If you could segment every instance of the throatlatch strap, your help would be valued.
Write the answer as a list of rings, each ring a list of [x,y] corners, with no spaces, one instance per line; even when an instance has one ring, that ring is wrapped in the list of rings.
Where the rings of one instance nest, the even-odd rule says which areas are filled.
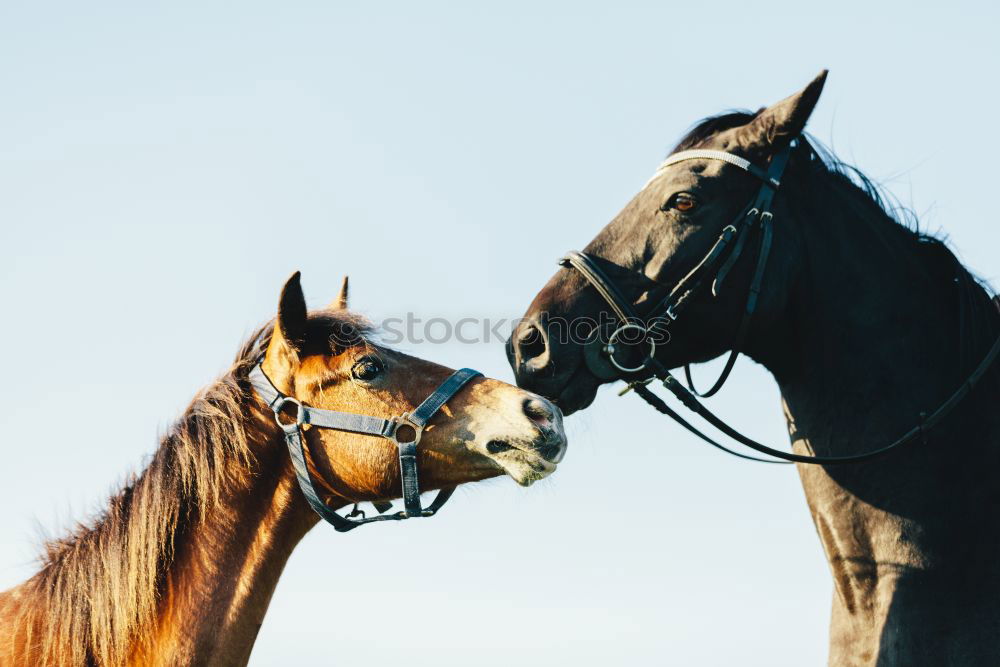
[[[722,372],[709,389],[703,393],[695,388],[689,363],[684,365],[684,371],[689,391],[702,398],[712,397],[723,387],[735,365],[743,346],[758,301],[764,273],[771,248],[773,232],[772,227],[773,215],[770,210],[773,199],[790,156],[792,144],[773,157],[766,172],[765,184],[772,187],[762,187],[743,222],[738,241],[732,252],[718,272],[712,286],[712,292],[714,296],[718,295],[722,282],[739,257],[747,237],[758,220],[761,231],[761,241],[756,265],[747,297],[746,306],[733,344]]]
[[[324,503],[315,489],[308,471],[302,433],[299,428],[285,430],[286,442],[300,488],[309,505],[319,516],[332,525],[339,532],[347,532],[363,524],[359,522],[342,517]]]

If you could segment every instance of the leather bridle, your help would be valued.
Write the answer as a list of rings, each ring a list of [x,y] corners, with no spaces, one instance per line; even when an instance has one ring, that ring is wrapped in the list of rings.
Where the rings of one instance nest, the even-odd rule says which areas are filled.
[[[560,259],[560,265],[577,270],[599,294],[618,317],[618,326],[606,341],[601,340],[602,331],[596,329],[583,352],[589,368],[601,379],[623,379],[629,384],[619,395],[634,391],[656,409],[711,445],[741,458],[769,463],[851,464],[880,458],[904,444],[922,438],[967,396],[1000,354],[1000,337],[996,340],[983,360],[959,387],[934,412],[920,414],[918,424],[890,444],[858,455],[842,456],[805,456],[786,452],[758,443],[735,430],[702,405],[697,397],[709,397],[718,392],[727,380],[744,343],[759,296],[773,237],[771,206],[795,143],[794,141],[773,157],[765,170],[738,155],[716,150],[689,150],[676,153],[662,163],[650,182],[669,166],[687,160],[700,159],[721,160],[760,179],[761,185],[753,201],[724,229],[708,252],[648,313],[645,319],[639,317],[633,306],[590,255],[573,250]],[[657,319],[677,320],[688,303],[711,282],[711,294],[717,296],[727,275],[742,254],[749,238],[757,229],[761,238],[745,306],[732,348],[720,377],[706,392],[700,393],[694,387],[689,367],[685,363],[686,389],[656,357],[655,324]],[[764,459],[736,452],[715,441],[688,422],[647,387],[655,378],[687,408],[729,437],[750,448],[781,460]],[[619,352],[618,341],[629,331],[639,331],[650,346],[640,364],[626,367],[615,355]],[[602,357],[614,368],[609,375],[602,374],[598,357]]]
[[[310,507],[339,532],[346,532],[366,523],[433,516],[444,505],[454,492],[454,487],[442,488],[427,508],[421,506],[416,449],[426,424],[440,409],[472,379],[481,375],[479,371],[466,368],[456,371],[436,388],[413,412],[390,418],[385,418],[320,409],[306,405],[298,400],[279,391],[265,374],[260,360],[249,373],[249,381],[256,393],[274,413],[276,422],[283,432],[299,485]],[[345,517],[338,514],[323,502],[314,486],[306,464],[306,451],[301,428],[307,424],[316,427],[381,437],[390,440],[397,446],[402,484],[403,510],[386,515],[392,504],[385,502],[373,502],[380,515],[366,518],[356,503],[352,512]],[[281,412],[288,406],[294,406],[296,410],[294,421],[283,421]]]

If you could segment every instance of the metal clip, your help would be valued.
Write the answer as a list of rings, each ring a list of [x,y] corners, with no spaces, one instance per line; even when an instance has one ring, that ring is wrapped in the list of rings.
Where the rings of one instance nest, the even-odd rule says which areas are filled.
[[[424,427],[412,421],[410,413],[405,413],[397,417],[393,417],[390,421],[391,425],[391,431],[385,437],[393,442],[398,446],[412,443],[415,447],[420,441]],[[407,427],[412,428],[414,432],[412,440],[400,440],[398,436],[401,427]]]
[[[279,396],[273,403],[272,407],[277,425],[287,434],[296,432],[307,422],[307,418],[305,406],[301,402],[294,398],[289,396]],[[281,420],[281,411],[287,405],[294,405],[296,408],[295,422],[286,423]]]
[[[629,382],[627,386],[618,392],[618,396],[623,396],[633,389],[637,385],[641,385],[645,386],[650,384],[655,378],[651,377],[645,380]]]

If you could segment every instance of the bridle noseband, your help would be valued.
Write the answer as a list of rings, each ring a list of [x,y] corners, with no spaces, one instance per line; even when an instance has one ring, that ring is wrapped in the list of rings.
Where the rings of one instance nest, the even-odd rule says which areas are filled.
[[[585,347],[584,356],[590,370],[600,379],[623,379],[629,384],[619,395],[634,391],[651,405],[709,444],[737,457],[769,463],[849,464],[876,459],[904,444],[925,436],[926,432],[943,419],[973,388],[1000,354],[1000,337],[996,340],[987,355],[959,388],[931,414],[921,413],[919,424],[889,445],[859,455],[845,456],[804,456],[786,452],[763,445],[739,433],[703,406],[696,397],[710,397],[719,391],[729,376],[745,340],[760,294],[763,277],[773,238],[771,207],[795,143],[791,143],[772,158],[765,170],[738,155],[716,150],[686,150],[668,157],[659,167],[647,186],[666,168],[683,161],[695,159],[719,160],[739,168],[761,180],[761,185],[753,201],[720,234],[706,255],[642,319],[609,277],[588,254],[572,250],[559,260],[560,265],[577,270],[599,294],[620,320],[618,328],[602,343],[598,329]],[[687,389],[655,357],[656,347],[650,322],[659,317],[675,322],[694,296],[703,290],[710,280],[712,296],[718,296],[722,283],[743,252],[749,236],[756,229],[760,230],[759,250],[736,338],[722,372],[710,389],[701,394],[694,387],[689,365],[685,364]],[[654,379],[659,380],[684,406],[739,443],[780,460],[764,459],[735,452],[712,439],[688,422],[647,388]],[[618,338],[628,329],[646,333],[649,349],[639,366],[625,366],[616,358]],[[614,368],[609,374],[595,361],[600,354]],[[635,379],[638,374],[652,375],[647,379]]]
[[[466,368],[456,371],[436,388],[413,412],[387,419],[378,417],[320,409],[308,406],[276,389],[263,370],[261,359],[250,372],[249,380],[257,395],[273,410],[277,424],[282,429],[300,488],[311,508],[339,532],[346,532],[366,523],[433,516],[444,505],[454,492],[454,487],[441,489],[427,508],[421,506],[417,461],[417,447],[427,422],[456,394],[472,379],[482,375],[479,371]],[[315,488],[307,468],[302,427],[305,423],[316,427],[382,437],[397,445],[402,483],[403,510],[389,514],[385,513],[392,507],[391,503],[373,502],[380,515],[366,518],[356,504],[353,511],[346,517],[338,514],[323,502]],[[287,423],[281,419],[282,409],[290,405],[296,406],[295,420]],[[409,435],[409,428],[414,432],[411,439],[399,439]]]

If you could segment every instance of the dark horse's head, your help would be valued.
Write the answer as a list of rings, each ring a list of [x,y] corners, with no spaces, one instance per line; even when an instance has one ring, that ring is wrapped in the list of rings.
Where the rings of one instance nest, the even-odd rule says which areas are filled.
[[[597,260],[638,312],[660,301],[668,287],[680,280],[705,256],[722,231],[743,210],[760,187],[760,181],[739,168],[718,160],[695,159],[676,163],[660,171],[584,249]],[[578,271],[563,268],[540,290],[508,344],[508,355],[520,385],[555,399],[567,414],[590,405],[600,385],[610,380],[594,374],[585,362],[585,345],[581,344],[579,323],[585,321],[591,329],[609,307]],[[738,155],[762,167],[800,136],[822,90],[826,75],[825,71],[801,91],[755,114],[732,113],[712,118],[698,125],[674,150],[713,149]],[[717,357],[732,345],[744,306],[753,263],[748,258],[735,264],[718,296],[702,292],[685,310],[684,318],[670,326],[670,344],[658,347],[657,359],[668,367]],[[761,295],[754,318],[756,327],[784,310],[803,260],[796,233],[776,233],[767,268],[767,290]],[[793,149],[785,179],[790,180],[815,157],[814,151]],[[776,219],[787,204],[775,201]]]

